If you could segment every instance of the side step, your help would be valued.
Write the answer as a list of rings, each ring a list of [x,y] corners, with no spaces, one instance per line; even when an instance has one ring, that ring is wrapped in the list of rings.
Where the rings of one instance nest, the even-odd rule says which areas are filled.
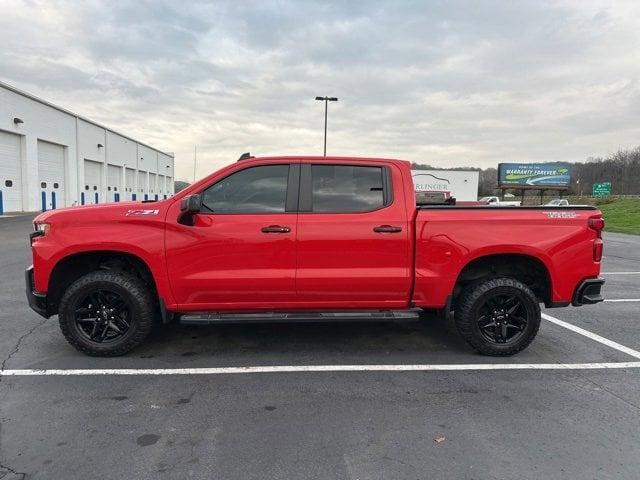
[[[358,311],[288,312],[268,312],[234,313],[208,312],[180,314],[180,323],[187,325],[207,325],[229,323],[266,323],[289,322],[315,322],[319,323],[336,321],[343,322],[355,322],[362,321],[366,322],[377,321],[419,321],[419,309],[413,310]]]

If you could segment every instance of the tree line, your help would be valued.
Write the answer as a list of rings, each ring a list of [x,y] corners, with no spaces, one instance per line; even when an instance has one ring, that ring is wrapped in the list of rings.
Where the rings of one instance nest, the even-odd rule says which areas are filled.
[[[605,157],[590,157],[584,162],[571,163],[571,183],[566,195],[578,195],[591,196],[593,183],[612,182],[612,195],[640,195],[640,147],[635,148],[620,150]],[[412,163],[412,169],[455,170],[471,170],[479,172],[479,196],[494,195],[499,192],[497,178],[497,168],[488,168],[484,169],[464,167],[444,168],[438,168],[428,165]],[[538,195],[537,191],[530,191],[526,195]]]

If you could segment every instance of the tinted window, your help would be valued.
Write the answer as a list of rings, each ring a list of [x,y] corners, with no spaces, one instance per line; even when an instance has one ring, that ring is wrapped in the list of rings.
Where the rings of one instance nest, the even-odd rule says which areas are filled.
[[[59,188],[59,184],[58,183],[54,183],[53,186],[54,190],[55,189]]]
[[[248,168],[235,173],[213,185],[203,192],[203,207],[217,213],[272,213],[285,212],[288,173],[289,165],[268,165]]]
[[[312,200],[313,212],[332,213],[362,212],[375,210],[384,206],[383,178],[383,171],[381,167],[348,166],[344,165],[312,165]]]
[[[6,180],[5,182],[5,186],[8,187],[12,187],[12,181],[10,180]]]
[[[46,182],[41,182],[41,188],[46,188]]]

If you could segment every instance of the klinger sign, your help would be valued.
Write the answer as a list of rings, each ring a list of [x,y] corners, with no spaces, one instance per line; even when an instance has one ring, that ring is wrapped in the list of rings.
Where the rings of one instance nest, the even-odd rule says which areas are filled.
[[[532,163],[528,164],[506,163],[502,163],[498,165],[498,181],[499,185],[504,186],[508,185],[540,187],[544,186],[569,187],[571,179],[570,165],[565,163],[559,163]]]
[[[479,176],[479,171],[447,170],[419,170],[415,169],[411,171],[415,191],[420,192],[448,192],[458,200],[469,201],[477,201]]]

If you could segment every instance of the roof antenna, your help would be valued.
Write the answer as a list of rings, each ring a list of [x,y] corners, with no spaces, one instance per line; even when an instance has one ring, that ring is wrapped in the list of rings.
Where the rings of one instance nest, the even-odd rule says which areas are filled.
[[[248,152],[241,154],[238,160],[239,161],[248,160],[246,159],[255,158]]]

